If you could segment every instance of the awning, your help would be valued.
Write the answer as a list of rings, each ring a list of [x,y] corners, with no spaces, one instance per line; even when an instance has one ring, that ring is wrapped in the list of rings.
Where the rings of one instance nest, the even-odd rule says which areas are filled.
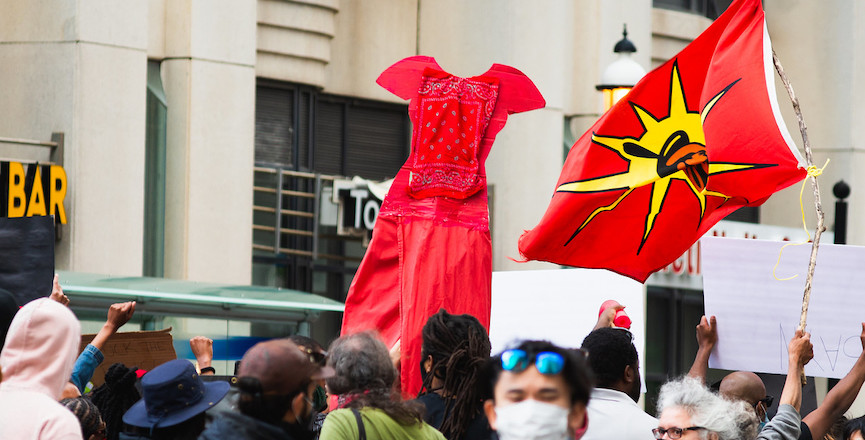
[[[322,311],[343,312],[344,304],[324,297],[301,291],[267,287],[218,284],[148,277],[115,277],[107,275],[62,271],[58,271],[62,288],[71,300],[70,306],[75,310],[90,310],[104,313],[112,303],[137,300],[136,313],[170,316],[182,316],[240,320],[285,322],[290,321],[314,321]]]

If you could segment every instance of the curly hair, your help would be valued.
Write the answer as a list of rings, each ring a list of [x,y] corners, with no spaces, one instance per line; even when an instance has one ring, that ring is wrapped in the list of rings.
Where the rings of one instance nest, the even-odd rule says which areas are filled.
[[[706,428],[700,431],[700,439],[707,439],[710,431],[717,434],[719,440],[736,440],[745,438],[749,439],[757,437],[758,422],[754,413],[745,402],[728,400],[712,392],[697,379],[685,377],[680,379],[669,381],[661,387],[657,408],[659,414],[663,413],[665,409],[677,407],[684,411],[690,416],[692,424]]]
[[[345,407],[356,408],[370,407],[380,409],[401,425],[422,424],[424,408],[422,403],[411,401],[402,401],[392,387],[397,377],[397,372],[392,364],[387,347],[371,332],[363,332],[336,339],[329,347],[327,364],[335,369],[336,375],[325,380],[332,394],[352,395],[352,399]]]
[[[453,315],[442,309],[428,319],[422,330],[422,360],[432,357],[432,374],[425,376],[420,394],[431,391],[433,377],[443,380],[442,396],[446,397],[445,416],[439,429],[447,438],[462,438],[472,420],[482,413],[483,403],[489,396],[482,385],[484,368],[491,351],[491,344],[486,331],[477,318],[468,314]]]
[[[92,402],[88,397],[78,397],[76,398],[66,398],[61,400],[60,404],[70,410],[78,419],[81,426],[83,438],[88,439],[93,435],[104,429],[103,421],[98,408]]]
[[[629,331],[616,328],[599,328],[587,335],[583,341],[582,348],[587,351],[589,364],[595,375],[598,387],[605,388],[613,388],[622,377],[626,366],[638,366],[638,354],[633,342],[633,336]]]
[[[90,395],[92,401],[99,409],[106,424],[106,439],[111,440],[117,440],[124,427],[122,419],[125,412],[142,397],[136,387],[137,376],[134,368],[130,369],[121,363],[115,363],[109,367],[105,375],[105,383],[92,391]]]

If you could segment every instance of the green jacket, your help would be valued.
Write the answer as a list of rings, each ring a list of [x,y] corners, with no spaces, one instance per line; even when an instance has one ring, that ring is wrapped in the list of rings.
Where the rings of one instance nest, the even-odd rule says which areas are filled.
[[[444,436],[438,431],[424,422],[408,425],[402,425],[391,418],[382,410],[374,408],[365,408],[360,411],[366,434],[367,440],[402,440],[406,439],[425,440],[445,440]],[[328,414],[323,425],[320,440],[357,440],[359,436],[358,423],[351,409],[339,409]]]

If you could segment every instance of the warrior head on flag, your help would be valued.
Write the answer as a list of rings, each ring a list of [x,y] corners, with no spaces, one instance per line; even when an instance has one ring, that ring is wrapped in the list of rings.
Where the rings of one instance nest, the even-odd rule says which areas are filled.
[[[552,200],[540,224],[520,237],[519,248],[525,258],[581,267],[608,269],[643,282],[654,271],[672,262],[723,217],[742,207],[761,205],[771,194],[804,178],[801,156],[789,135],[778,110],[775,97],[771,47],[759,0],[738,0],[700,36],[668,62],[646,75],[637,85],[574,144],[567,157]]]

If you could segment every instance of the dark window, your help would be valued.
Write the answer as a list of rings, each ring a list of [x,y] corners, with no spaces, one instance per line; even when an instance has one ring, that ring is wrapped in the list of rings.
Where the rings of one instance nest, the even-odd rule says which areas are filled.
[[[316,224],[315,217],[322,186],[330,186],[329,176],[358,176],[372,180],[384,180],[394,177],[410,153],[410,125],[407,106],[326,94],[306,86],[259,80],[256,97],[255,171],[253,225],[253,284],[292,288],[344,301],[350,282],[365,251],[362,237],[337,236],[335,227]],[[339,334],[340,318],[337,314],[324,314],[314,323],[312,331],[322,343]]]
[[[705,16],[711,19],[717,18],[732,2],[732,0],[653,0],[653,6],[659,8],[678,10],[688,12]]]
[[[655,415],[658,393],[661,385],[669,379],[687,374],[693,363],[697,351],[696,328],[704,312],[703,295],[701,291],[684,289],[676,289],[647,286],[646,364],[645,380],[647,389],[645,410],[649,413]],[[725,371],[711,369],[708,373],[707,382],[711,384],[723,377]]]
[[[266,82],[258,85],[256,99],[255,160],[257,164],[274,166],[297,171],[306,171],[351,177],[356,175],[374,180],[393,178],[408,156],[410,149],[409,137],[410,125],[407,114],[407,106],[325,94],[304,86]]]

